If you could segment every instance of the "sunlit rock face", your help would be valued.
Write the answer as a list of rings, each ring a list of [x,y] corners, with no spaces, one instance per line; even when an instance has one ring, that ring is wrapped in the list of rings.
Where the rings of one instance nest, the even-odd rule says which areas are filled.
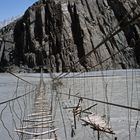
[[[84,71],[105,69],[104,70],[110,69],[133,68],[138,68],[140,64],[140,28],[139,19],[132,25],[127,26],[127,28],[124,28],[125,25],[140,12],[140,7],[138,2],[133,0],[64,0],[40,0],[27,9],[25,13],[21,18],[9,25],[5,27],[0,30],[0,66],[1,66],[12,71],[25,71],[36,72],[40,66],[43,66],[45,72],[56,72],[79,71],[84,70]],[[122,27],[123,29],[116,35],[99,47],[97,48],[98,44],[110,34],[114,29],[118,29]],[[83,57],[87,54],[93,50],[94,50],[91,54],[86,57]]]

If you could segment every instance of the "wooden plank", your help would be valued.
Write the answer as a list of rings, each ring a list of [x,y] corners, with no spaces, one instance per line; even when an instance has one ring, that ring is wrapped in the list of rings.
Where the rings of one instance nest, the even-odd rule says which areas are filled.
[[[63,107],[63,109],[74,109],[78,107],[76,106],[73,106],[69,107]]]
[[[43,102],[39,103],[41,102],[35,102],[34,105],[45,105],[46,107],[46,102],[41,101]]]
[[[45,115],[52,115],[47,113],[49,112],[36,112],[28,115],[29,117],[32,116]]]
[[[45,139],[38,139],[34,138],[36,139],[27,139],[30,140],[57,140],[55,138]]]
[[[53,123],[54,121],[55,123],[54,119],[53,121],[43,122],[35,124],[22,127],[24,129],[28,128],[29,127],[33,127],[40,126],[41,124],[41,126]]]
[[[29,121],[31,118],[31,120],[35,119],[34,120],[38,119],[42,119],[47,118],[45,119],[50,118],[50,120],[52,116],[30,116],[30,117]]]
[[[45,114],[35,115],[30,114],[26,116],[29,117],[36,117],[40,116],[45,117],[45,116],[52,117],[52,115]]]
[[[52,130],[41,132],[42,133],[37,132],[39,133],[25,131],[16,129],[15,132],[16,132],[28,135],[39,136],[48,134],[54,132],[58,130],[58,128]]]
[[[46,108],[42,110],[41,109],[39,110],[34,110],[33,114],[34,113],[41,113],[39,114],[44,113],[50,114],[48,111],[47,109],[46,111]]]
[[[50,121],[52,119],[40,119],[36,120],[32,119],[27,119],[29,120],[23,120],[23,122],[41,122]]]
[[[18,128],[18,130],[28,129],[41,128],[50,128],[50,126],[46,125],[37,125],[35,126],[29,126]]]

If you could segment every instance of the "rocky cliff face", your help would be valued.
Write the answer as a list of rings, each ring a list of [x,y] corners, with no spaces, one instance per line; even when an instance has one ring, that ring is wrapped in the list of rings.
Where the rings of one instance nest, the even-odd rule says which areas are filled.
[[[13,71],[17,68],[21,71],[23,70],[30,69],[37,72],[38,67],[43,65],[45,72],[75,71],[97,69],[128,68],[135,68],[139,67],[140,63],[140,29],[139,18],[136,23],[123,28],[127,23],[140,12],[139,0],[127,0],[69,0],[71,1],[63,0],[41,0],[30,7],[29,7],[23,16],[16,22],[7,26],[0,31],[0,66],[7,68]],[[96,49],[96,46],[109,34],[115,29],[121,28],[123,29],[119,33],[103,44],[103,45]],[[94,49],[94,52],[90,55],[80,60],[80,58],[84,56],[88,53]],[[105,62],[101,64],[102,60]]]

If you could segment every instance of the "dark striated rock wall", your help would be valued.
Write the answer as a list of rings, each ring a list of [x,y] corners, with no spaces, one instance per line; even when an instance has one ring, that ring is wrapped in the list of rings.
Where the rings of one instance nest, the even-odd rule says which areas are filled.
[[[15,22],[7,26],[0,31],[0,66],[10,69],[12,71],[18,70],[19,71],[28,70],[33,71],[37,71],[39,67],[43,65],[44,70],[47,72],[51,71],[54,72],[78,71],[85,70],[87,71],[92,70],[119,68],[138,68],[140,65],[140,24],[139,19],[134,25],[130,25],[126,28],[123,28],[128,22],[140,12],[139,0],[69,0],[71,1],[63,0],[41,0],[30,7],[29,7],[23,16]],[[124,29],[120,32],[111,39],[103,44],[102,46],[97,49],[96,50],[96,46],[109,34],[115,29],[121,28],[120,27]],[[94,49],[94,51],[91,55],[85,58],[78,62],[78,60]],[[100,63],[108,58],[110,58],[102,64]],[[122,51],[123,48],[127,48]]]

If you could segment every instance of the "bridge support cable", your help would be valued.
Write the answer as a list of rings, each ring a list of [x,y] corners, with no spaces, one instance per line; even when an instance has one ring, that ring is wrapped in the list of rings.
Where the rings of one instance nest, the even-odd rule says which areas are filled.
[[[22,139],[22,135],[20,135],[16,132],[13,131],[19,127],[17,126],[21,126],[22,128],[23,124],[22,121],[25,116],[27,110],[28,113],[28,108],[26,107],[30,105],[29,104],[28,100],[31,96],[30,95],[35,93],[35,88],[35,87],[30,84],[29,83],[24,81],[17,77],[16,76],[17,80],[15,90],[13,94],[10,99],[0,102],[0,122],[2,123],[1,127],[2,129],[0,133],[2,133],[2,139],[8,139],[15,140]],[[27,88],[30,86],[34,87],[34,89]],[[13,86],[12,88],[14,88]]]
[[[82,96],[74,95],[71,94],[70,96],[73,97],[85,100],[93,101],[98,103],[107,104],[113,106],[122,108],[127,109],[138,111],[140,111],[140,108],[133,107],[129,106],[121,105],[122,104],[117,104],[109,102],[107,102],[100,100],[93,99],[86,97]],[[69,96],[69,94],[67,93],[59,93],[57,94],[65,95]]]

